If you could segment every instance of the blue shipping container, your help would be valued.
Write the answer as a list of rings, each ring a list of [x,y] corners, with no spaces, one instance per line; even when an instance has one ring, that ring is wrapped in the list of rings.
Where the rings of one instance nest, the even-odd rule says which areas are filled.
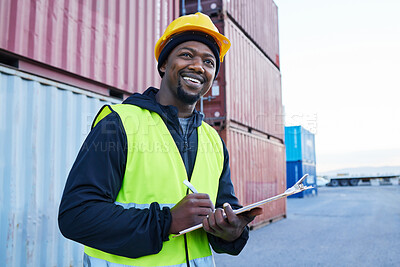
[[[290,126],[285,128],[285,133],[286,155],[286,161],[300,161],[312,163],[316,163],[315,150],[315,137],[312,133],[300,126]]]
[[[317,195],[316,172],[316,168],[315,164],[312,164],[300,161],[292,161],[286,162],[287,182],[287,188],[292,186],[305,174],[310,174],[303,183],[308,186],[314,186],[314,188],[289,196],[290,197],[300,198],[305,196],[312,195]]]
[[[83,141],[90,130],[91,124],[101,105],[120,102],[113,99],[60,83],[5,67],[0,66],[0,266],[10,267],[14,266],[51,267],[83,266],[83,246],[65,238],[61,234],[58,227],[57,218],[59,204],[67,176]]]

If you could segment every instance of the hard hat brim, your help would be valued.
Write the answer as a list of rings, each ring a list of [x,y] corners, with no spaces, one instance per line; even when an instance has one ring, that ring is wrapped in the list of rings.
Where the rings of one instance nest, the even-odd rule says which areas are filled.
[[[228,38],[227,38],[223,35],[217,32],[211,30],[205,27],[200,26],[191,24],[187,25],[185,25],[181,27],[175,31],[171,31],[169,35],[159,39],[156,44],[155,49],[155,56],[157,61],[162,50],[165,46],[169,39],[174,35],[182,32],[189,31],[200,31],[205,33],[208,34],[214,38],[218,45],[220,50],[220,62],[223,62],[223,59],[226,53],[229,49],[231,45],[231,44]]]

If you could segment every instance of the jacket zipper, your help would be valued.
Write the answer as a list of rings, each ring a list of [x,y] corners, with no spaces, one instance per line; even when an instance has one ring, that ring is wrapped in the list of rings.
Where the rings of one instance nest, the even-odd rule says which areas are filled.
[[[188,235],[184,234],[184,238],[185,250],[186,261],[187,267],[190,267],[189,258],[188,248],[187,241],[187,236]],[[189,192],[189,189],[187,189],[186,194],[187,196]]]
[[[188,148],[188,135],[190,123],[190,121],[185,130],[185,132],[183,132],[183,137],[184,145],[183,152],[186,153]]]
[[[184,236],[185,249],[186,257],[186,261],[187,267],[190,267],[189,258],[188,250],[187,241],[187,236],[185,233]]]
[[[183,134],[183,139],[184,143],[183,152],[184,160],[183,158],[184,164],[187,163],[188,159],[187,157],[188,141],[188,134],[190,123],[188,124],[186,128],[184,133],[182,130]],[[184,234],[185,251],[186,261],[187,267],[190,267],[189,258],[188,246],[187,241],[187,236],[188,235]],[[189,189],[186,190],[186,195],[190,194],[189,193]],[[192,177],[188,177],[189,182],[190,180],[190,178]]]

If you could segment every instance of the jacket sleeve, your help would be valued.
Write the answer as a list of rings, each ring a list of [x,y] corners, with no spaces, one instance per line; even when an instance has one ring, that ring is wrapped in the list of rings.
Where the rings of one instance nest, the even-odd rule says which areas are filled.
[[[239,202],[234,192],[234,188],[231,179],[230,175],[229,156],[227,149],[223,141],[224,159],[224,164],[222,173],[219,181],[219,185],[216,204],[216,208],[222,208],[223,204],[227,202],[231,205],[233,209],[238,209],[242,207]],[[225,253],[233,255],[238,255],[242,250],[246,244],[249,237],[249,229],[247,225],[242,234],[239,238],[232,242],[227,242],[222,239],[208,233],[209,242],[215,252],[220,253]]]
[[[168,234],[171,222],[171,216],[169,208],[160,209],[159,203],[152,203],[148,209],[125,209],[121,206],[114,203],[120,189],[125,170],[127,139],[120,119],[117,113],[113,112],[98,123],[89,134],[83,145],[69,174],[60,205],[58,220],[61,233],[66,237],[83,244],[113,254],[133,258],[158,253],[162,248],[162,242],[168,240]]]

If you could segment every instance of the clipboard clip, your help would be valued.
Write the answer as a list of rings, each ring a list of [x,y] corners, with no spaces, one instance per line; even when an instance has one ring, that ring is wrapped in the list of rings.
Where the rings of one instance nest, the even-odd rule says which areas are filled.
[[[293,194],[293,192],[298,191],[295,193],[300,192],[309,189],[313,188],[313,186],[305,186],[303,183],[303,182],[308,175],[309,174],[306,174],[301,178],[291,187],[287,189],[284,193],[285,194]]]

